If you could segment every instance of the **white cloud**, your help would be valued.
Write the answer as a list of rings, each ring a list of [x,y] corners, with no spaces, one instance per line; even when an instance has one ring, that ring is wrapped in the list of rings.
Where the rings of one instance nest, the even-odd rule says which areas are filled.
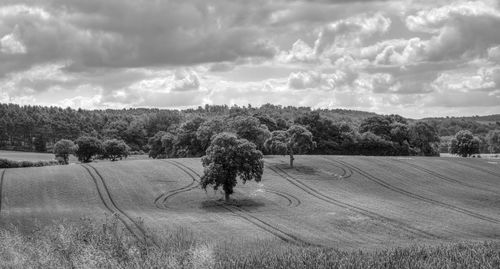
[[[495,46],[488,49],[488,56],[489,60],[500,63],[500,46]]]
[[[463,93],[484,92],[486,97],[489,93],[494,93],[495,88],[500,86],[500,67],[496,66],[491,67],[481,67],[475,73],[465,72],[443,72],[432,82],[431,86],[438,92],[459,92]]]
[[[309,72],[303,72],[291,73],[288,79],[288,86],[292,89],[299,89],[316,88],[320,86],[322,79],[320,74],[316,72],[312,71],[307,71]]]
[[[336,72],[332,73],[323,73],[315,71],[305,71],[293,72],[288,76],[287,84],[290,89],[300,90],[307,89],[334,90],[338,90],[342,87],[347,85],[355,79],[352,75],[341,70],[337,70]]]
[[[383,50],[375,57],[374,63],[378,65],[405,65],[415,63],[423,60],[423,55],[425,52],[426,47],[426,43],[421,41],[420,38],[412,38],[403,43],[398,42],[397,44],[393,45],[389,45],[385,46]]]
[[[174,75],[174,79],[173,84],[171,87],[171,91],[183,91],[198,90],[200,86],[200,84],[198,76],[196,72],[192,71],[177,71]]]
[[[318,55],[329,49],[333,45],[337,47],[350,47],[359,45],[365,40],[377,34],[385,33],[389,28],[391,24],[391,20],[379,13],[372,15],[364,14],[337,21],[327,25],[323,28],[319,34],[314,46],[314,52]]]
[[[483,17],[494,18],[500,18],[500,12],[490,5],[481,1],[471,1],[465,2],[457,1],[453,3],[434,9],[418,11],[416,15],[411,15],[406,18],[406,26],[412,31],[432,33],[436,34],[440,32],[442,28],[448,25],[453,21],[456,21],[465,18],[479,18]]]
[[[365,74],[359,77],[354,83],[355,87],[361,88],[368,92],[377,93],[388,93],[397,91],[397,86],[396,81],[392,75],[387,73],[377,73],[373,74]]]
[[[497,31],[500,27],[500,11],[490,4],[479,1],[454,3],[442,7],[419,11],[417,14],[408,16],[406,20],[407,27],[412,31],[423,32],[434,34],[430,39],[424,42],[420,42],[420,46],[424,48],[425,58],[433,61],[461,57],[473,57],[483,54],[490,45],[500,43],[500,36]]]
[[[277,56],[278,60],[286,63],[305,62],[305,63],[314,62],[318,59],[312,47],[299,38],[296,42],[294,42],[290,51],[283,51]]]
[[[59,105],[63,107],[81,108],[84,109],[93,109],[98,108],[103,106],[101,102],[101,96],[99,95],[92,96],[94,97],[77,96],[70,98],[66,98],[60,101],[59,100]]]
[[[26,48],[19,38],[18,27],[15,27],[15,28],[12,33],[8,34],[4,36],[0,39],[0,51],[1,53],[10,54],[24,54],[27,52]]]

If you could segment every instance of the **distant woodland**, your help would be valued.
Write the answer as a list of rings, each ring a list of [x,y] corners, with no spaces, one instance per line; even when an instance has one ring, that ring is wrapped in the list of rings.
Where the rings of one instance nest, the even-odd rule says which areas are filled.
[[[54,144],[61,139],[75,140],[81,136],[91,136],[100,139],[119,139],[125,141],[133,153],[149,153],[153,158],[174,157],[195,157],[203,155],[210,142],[212,136],[221,132],[232,132],[254,143],[265,153],[264,142],[275,131],[286,130],[293,125],[300,125],[306,127],[312,134],[317,147],[308,154],[379,155],[422,155],[433,156],[448,150],[448,144],[451,137],[461,130],[469,130],[481,140],[480,152],[488,152],[486,137],[492,130],[500,130],[500,116],[496,115],[484,117],[456,118],[432,118],[420,120],[406,119],[398,115],[379,115],[367,112],[337,109],[332,110],[322,109],[316,110],[306,107],[286,107],[269,104],[258,107],[250,107],[208,105],[195,109],[175,110],[139,108],[127,109],[89,110],[53,107],[31,106],[22,106],[14,104],[0,104],[0,149],[26,151],[51,152]]]

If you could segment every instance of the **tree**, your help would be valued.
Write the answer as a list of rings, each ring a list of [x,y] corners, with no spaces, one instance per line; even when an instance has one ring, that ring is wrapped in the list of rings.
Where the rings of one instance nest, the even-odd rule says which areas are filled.
[[[267,150],[273,153],[278,154],[284,155],[288,154],[290,157],[290,166],[293,168],[294,154],[301,154],[306,152],[315,148],[316,144],[313,140],[313,136],[305,127],[298,125],[293,125],[286,131],[275,131],[271,133],[271,137],[265,142],[265,146]]]
[[[103,152],[103,147],[102,142],[98,139],[94,137],[86,136],[81,136],[75,141],[78,147],[76,151],[75,150],[75,154],[80,162],[89,162],[91,161],[93,156],[100,154]]]
[[[165,156],[165,157],[169,158],[177,156],[176,155],[176,144],[177,138],[174,134],[167,132],[169,133],[167,133],[161,137],[161,142]]]
[[[197,131],[201,125],[205,122],[205,119],[200,117],[196,117],[181,124],[177,132],[177,138],[175,143],[176,149],[176,155],[183,157],[198,157],[203,154],[203,150],[202,146],[200,142],[197,138]]]
[[[40,134],[35,137],[34,143],[34,147],[36,152],[46,152],[47,148],[46,147],[46,142],[44,136]]]
[[[116,161],[119,157],[121,159],[124,157],[128,157],[130,148],[123,140],[113,139],[109,139],[111,140],[106,140],[103,144],[104,158],[108,158],[112,161]]]
[[[391,142],[369,131],[362,133],[358,139],[358,143],[357,145],[358,149],[358,153],[364,155],[376,155],[387,156],[394,155],[395,148],[394,147],[395,143]]]
[[[479,146],[480,142],[478,138],[474,136],[469,130],[462,130],[457,132],[455,136],[451,141],[450,149],[450,153],[463,157],[467,157],[471,155],[479,153]]]
[[[394,141],[395,155],[410,155],[410,146],[409,142],[410,138],[409,128],[407,124],[403,123],[400,121],[395,121],[389,126],[391,127],[390,134],[390,138],[393,143]]]
[[[296,119],[296,124],[304,126],[311,132],[315,142],[317,143],[317,147],[313,151],[314,154],[347,154],[352,153],[352,148],[354,132],[346,123],[334,123],[331,119],[321,116],[319,112],[315,111],[313,112],[307,113]]]
[[[382,116],[376,115],[378,116],[374,116],[364,119],[361,123],[359,129],[360,134],[361,133],[370,132],[386,140],[390,140],[391,134],[391,126],[390,126],[394,117],[388,116]]]
[[[500,130],[496,130],[494,131],[490,131],[486,137],[488,145],[488,149],[490,153],[500,153]]]
[[[104,135],[106,138],[115,139],[121,139],[125,138],[126,132],[129,126],[128,122],[124,120],[117,120],[119,121],[114,121],[108,124],[104,130],[103,131]]]
[[[125,131],[125,141],[131,148],[131,149],[135,151],[142,150],[145,143],[146,131],[145,133],[144,126],[144,122],[141,120],[133,120]]]
[[[214,137],[209,147],[206,151],[206,155],[202,157],[202,163],[204,167],[204,174],[200,180],[202,188],[206,189],[208,185],[213,185],[214,191],[222,186],[225,194],[225,201],[228,202],[233,190],[237,183],[237,176],[244,182],[254,180],[259,183],[262,177],[264,164],[263,161],[263,155],[261,151],[257,150],[254,144],[245,139],[239,139],[235,134],[223,132]]]
[[[276,121],[268,115],[266,114],[257,113],[252,116],[256,118],[260,121],[260,123],[267,126],[268,130],[272,132],[273,131],[278,130],[278,126]]]
[[[416,151],[417,155],[430,156],[439,156],[439,142],[440,140],[436,129],[429,124],[423,121],[419,121],[410,125],[409,130],[410,144]]]
[[[54,146],[53,151],[55,155],[56,158],[61,158],[64,164],[68,164],[70,154],[75,154],[76,149],[77,151],[77,147],[73,142],[73,141],[65,139],[62,139],[57,142]]]
[[[213,137],[218,134],[223,132],[225,128],[225,124],[223,120],[218,118],[214,118],[216,119],[212,119],[205,122],[200,125],[196,132],[196,136],[202,147],[204,151],[205,150],[209,147],[212,137]]]
[[[261,124],[258,118],[248,116],[237,116],[231,120],[229,124],[230,130],[236,134],[240,138],[246,139],[256,145],[258,149],[262,149],[266,140],[270,137],[270,133],[266,125]]]
[[[152,137],[148,139],[148,144],[150,149],[149,153],[149,157],[152,158],[165,158],[165,150],[163,145],[162,144],[162,137],[166,135],[168,133],[163,131],[159,131]]]

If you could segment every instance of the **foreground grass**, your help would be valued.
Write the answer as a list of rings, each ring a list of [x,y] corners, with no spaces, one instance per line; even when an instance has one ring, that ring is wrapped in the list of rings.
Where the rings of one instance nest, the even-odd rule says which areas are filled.
[[[4,268],[147,268],[155,267],[159,268],[500,268],[500,243],[491,242],[450,244],[438,246],[418,246],[377,251],[345,251],[327,248],[305,247],[290,245],[274,241],[266,241],[250,243],[234,242],[216,245],[202,242],[196,239],[193,233],[180,229],[168,234],[159,235],[155,239],[158,246],[147,246],[134,238],[124,229],[116,218],[109,218],[103,223],[96,223],[86,218],[77,223],[64,222],[35,230],[29,234],[22,234],[13,228],[0,231],[0,265]]]

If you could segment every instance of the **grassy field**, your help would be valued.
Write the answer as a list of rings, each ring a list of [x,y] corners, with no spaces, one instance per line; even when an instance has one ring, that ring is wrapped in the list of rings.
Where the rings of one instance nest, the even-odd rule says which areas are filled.
[[[234,241],[224,244],[217,244],[201,241],[188,230],[183,228],[155,235],[155,244],[148,244],[137,240],[120,224],[120,220],[114,217],[109,217],[103,223],[84,218],[74,222],[62,222],[35,229],[26,235],[14,230],[0,229],[0,267],[5,268],[185,268],[202,269],[235,268],[290,268],[398,268],[500,268],[500,242],[470,243],[451,243],[434,246],[417,245],[387,249],[349,251],[341,249],[287,244],[273,239],[254,242]]]
[[[0,150],[0,159],[2,158],[11,160],[20,161],[43,161],[56,159],[53,153],[42,153],[30,152],[12,151]],[[129,160],[143,160],[149,157],[146,155],[132,155],[127,158]],[[78,163],[77,157],[70,155],[69,160],[70,163]],[[104,162],[107,160],[99,160],[99,162]]]
[[[265,172],[261,183],[238,184],[234,197],[237,201],[236,205],[220,204],[221,193],[199,189],[197,181],[202,172],[200,159],[132,160],[34,168],[7,169],[0,172],[1,185],[0,224],[4,227],[14,224],[22,231],[30,231],[37,225],[45,225],[61,219],[76,220],[82,217],[103,218],[106,213],[113,213],[140,240],[151,241],[152,233],[161,233],[182,227],[192,231],[199,240],[209,242],[277,240],[299,245],[332,247],[346,250],[402,247],[417,244],[437,245],[450,242],[500,240],[500,164],[482,159],[395,157],[298,156],[296,169],[289,168],[285,157],[272,156],[265,159]]]
[[[0,150],[0,158],[3,158],[18,161],[39,161],[50,160],[54,160],[54,154],[48,153],[23,152],[17,151],[12,151]],[[76,157],[72,156],[70,157],[72,162],[76,162]]]

